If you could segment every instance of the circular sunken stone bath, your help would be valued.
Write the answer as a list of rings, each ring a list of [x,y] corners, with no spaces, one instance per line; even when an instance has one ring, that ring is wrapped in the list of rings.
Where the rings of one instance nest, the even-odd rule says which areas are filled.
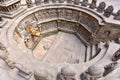
[[[31,50],[34,57],[44,62],[51,63],[62,63],[64,62],[77,64],[79,63],[83,63],[91,60],[97,56],[100,53],[101,47],[99,43],[94,43],[92,40],[92,35],[95,34],[96,31],[99,27],[97,19],[96,19],[90,15],[80,11],[76,9],[68,8],[51,8],[49,9],[44,9],[38,10],[24,17],[17,26],[14,31],[14,39],[18,45],[19,44],[24,43],[26,48]],[[89,25],[88,23],[89,20]]]

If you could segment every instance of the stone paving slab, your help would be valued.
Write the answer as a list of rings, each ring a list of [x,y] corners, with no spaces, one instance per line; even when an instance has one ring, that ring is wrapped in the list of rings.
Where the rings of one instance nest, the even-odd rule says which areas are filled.
[[[85,51],[85,47],[81,42],[75,35],[62,32],[59,32],[56,38],[56,39],[49,50],[46,54],[46,55],[43,60],[45,62],[53,63],[66,62],[72,63],[83,62],[84,60],[85,54],[84,56]]]

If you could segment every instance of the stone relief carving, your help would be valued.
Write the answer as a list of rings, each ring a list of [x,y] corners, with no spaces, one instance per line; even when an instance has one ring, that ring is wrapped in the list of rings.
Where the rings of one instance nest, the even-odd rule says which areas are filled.
[[[51,10],[48,10],[48,11],[50,18],[57,18],[57,10],[55,9]]]
[[[104,16],[106,17],[110,17],[110,16],[112,13],[114,9],[113,6],[108,6],[106,10],[104,12]]]
[[[97,11],[101,13],[103,12],[106,6],[105,2],[101,2],[97,8]]]
[[[59,10],[53,9],[54,10],[49,9],[47,10],[37,11],[39,12],[35,13],[35,15],[38,20],[39,21],[48,20],[50,18],[59,18],[73,20],[77,21],[83,24],[91,30],[91,32],[95,32],[97,25],[98,27],[97,21],[94,20],[96,19],[91,19],[93,18],[88,15],[84,13],[76,11],[74,11],[70,9],[57,9]]]
[[[73,13],[72,16],[73,14],[72,19],[73,20],[78,21],[81,16],[81,14],[80,16],[81,12],[75,11],[71,12]]]
[[[66,10],[66,17],[64,17],[71,20],[73,15],[73,14],[72,10]]]
[[[56,27],[57,29],[57,25],[56,21],[52,21],[47,23],[42,23],[41,26],[41,31],[47,31],[48,29],[48,31],[53,29],[53,31]]]
[[[66,66],[62,68],[60,73],[58,73],[57,78],[57,80],[76,80],[76,79],[75,75],[76,77],[76,73],[73,67],[69,66]]]
[[[64,18],[66,14],[65,9],[59,9],[58,11],[59,15],[58,13],[59,17],[60,18]]]

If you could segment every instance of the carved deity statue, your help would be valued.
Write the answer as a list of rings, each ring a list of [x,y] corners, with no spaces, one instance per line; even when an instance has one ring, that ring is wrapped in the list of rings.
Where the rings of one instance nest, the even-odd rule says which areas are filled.
[[[116,14],[114,18],[114,19],[119,20],[120,20],[120,9]]]
[[[67,3],[72,3],[72,0],[67,0]]]
[[[57,80],[76,80],[75,76],[76,74],[75,70],[70,66],[66,66],[62,68],[60,73],[58,73],[57,78]]]
[[[29,8],[33,7],[33,5],[32,0],[26,0],[27,6]]]
[[[104,16],[106,17],[110,17],[110,16],[112,13],[114,9],[113,6],[108,6],[106,10],[104,12]]]
[[[87,7],[88,3],[88,0],[82,0],[84,1],[80,4],[83,6]]]
[[[96,8],[96,4],[97,0],[92,0],[92,3],[91,3],[89,8],[93,9]]]
[[[90,66],[87,70],[80,75],[81,80],[98,80],[99,78],[103,77],[104,69],[105,68],[101,65],[97,64]]]
[[[79,3],[79,0],[74,0],[74,4],[77,5],[79,5],[80,1]]]
[[[101,2],[97,8],[97,11],[101,13],[103,12],[106,6],[105,2]]]

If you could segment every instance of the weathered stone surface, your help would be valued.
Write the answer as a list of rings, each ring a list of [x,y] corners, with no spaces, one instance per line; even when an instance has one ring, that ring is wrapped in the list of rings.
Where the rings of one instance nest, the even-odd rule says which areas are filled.
[[[108,6],[104,12],[104,16],[106,17],[110,17],[114,9],[113,6]]]
[[[59,2],[60,3],[64,3],[64,0],[58,0]]]
[[[53,76],[47,71],[42,69],[38,71],[35,71],[34,76],[36,80],[53,80]]]
[[[82,80],[97,80],[99,78],[103,77],[103,75],[104,71],[105,71],[103,66],[98,64],[96,64],[91,66],[90,66],[87,71],[83,73],[80,75],[81,79]]]
[[[75,5],[79,5],[80,1],[81,0],[74,0],[74,3]]]
[[[84,1],[80,4],[83,6],[87,7],[88,3],[88,0],[82,0]]]
[[[67,0],[67,3],[72,3],[72,0]]]
[[[27,6],[29,8],[33,7],[33,5],[32,0],[26,0]]]
[[[109,75],[111,72],[119,67],[119,63],[117,62],[113,62],[105,66],[105,69],[104,76]]]
[[[106,6],[105,2],[101,2],[97,8],[97,11],[101,13],[103,12]]]
[[[120,49],[114,53],[112,57],[112,60],[115,61],[119,60],[120,58]]]
[[[49,3],[49,0],[44,0],[44,2],[45,4]]]
[[[40,5],[42,1],[40,0],[35,0],[35,4],[38,5]]]
[[[74,69],[73,68],[69,66],[66,66],[62,68],[61,71],[57,76],[57,80],[76,80],[75,77],[76,73]]]
[[[92,0],[92,2],[89,7],[89,8],[93,9],[96,8],[96,4],[97,0]]]
[[[117,17],[117,20],[111,18],[116,14],[110,9],[106,9],[104,15],[107,16],[114,15],[109,18],[105,18],[102,14],[96,12],[96,4],[95,0],[92,1],[91,5],[88,0],[36,0],[34,7],[28,9],[26,6],[30,6],[31,2],[32,1],[28,0],[27,4],[20,5],[20,0],[3,0],[5,1],[0,3],[0,14],[7,14],[8,16],[2,15],[4,20],[0,22],[1,24],[5,20],[9,22],[0,29],[0,41],[3,45],[0,44],[0,80],[54,80],[58,79],[59,80],[79,80],[79,76],[82,72],[82,80],[96,80],[100,79],[109,80],[119,80],[120,73],[117,71],[120,66],[116,67],[116,62],[111,63],[111,59],[113,55],[119,48],[119,43],[115,43],[112,40],[118,39],[120,31],[119,25],[120,25],[119,21],[119,17]],[[46,44],[41,44],[40,43],[41,47],[36,48],[39,44],[40,41],[49,36],[54,34],[59,36],[55,36],[55,38],[50,38],[49,41],[51,41],[51,45],[47,44],[47,40],[42,42]],[[98,12],[103,12],[106,5],[112,5],[110,1],[108,4],[105,0],[105,4],[101,4],[97,9]],[[38,31],[42,36],[37,37],[28,30],[27,29],[30,25],[33,31]],[[41,55],[43,59],[37,59],[38,55],[34,56],[34,52],[35,48],[39,54],[44,50],[44,54]],[[104,65],[108,64],[107,67],[96,67],[97,66],[88,67],[97,63]],[[18,43],[15,39],[14,35],[15,31],[19,36]],[[21,9],[22,7],[27,10],[23,13]],[[13,13],[14,17],[7,18]],[[107,44],[107,40],[112,43],[111,45]],[[94,43],[97,47],[92,48]],[[120,6],[113,3],[113,6]],[[119,16],[119,12],[115,15]],[[104,34],[104,38],[100,37]],[[119,62],[119,58],[115,61]],[[21,13],[18,16],[17,12]],[[63,34],[58,34],[59,31]],[[39,68],[44,69],[39,71]],[[94,11],[89,8],[95,9]],[[81,5],[78,5],[80,1]],[[103,76],[103,74],[105,68],[105,72]],[[96,49],[98,51],[95,53]],[[115,54],[118,56],[120,54]],[[67,67],[64,65],[69,65]],[[45,57],[46,61],[44,62]],[[27,0],[23,0],[21,1],[25,1]],[[51,53],[49,52],[51,49]],[[93,55],[95,55],[94,57],[93,59]],[[31,71],[35,71],[34,73]],[[89,69],[86,71],[84,70]],[[117,1],[116,2],[118,5]]]
[[[120,9],[115,15],[114,19],[116,20],[120,20]]]

